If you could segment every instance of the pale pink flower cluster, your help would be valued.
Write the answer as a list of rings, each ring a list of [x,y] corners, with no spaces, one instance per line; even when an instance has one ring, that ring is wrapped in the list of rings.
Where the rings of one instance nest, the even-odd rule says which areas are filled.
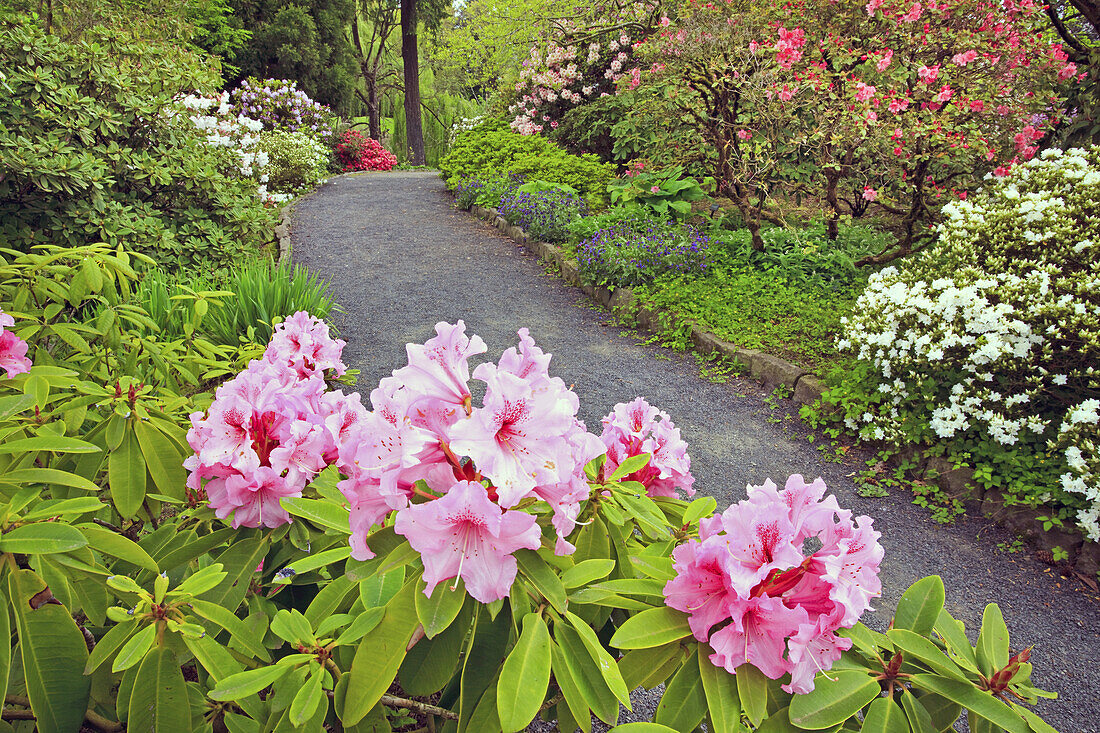
[[[252,361],[244,372],[219,387],[207,413],[193,412],[187,439],[195,453],[183,462],[189,473],[187,486],[196,497],[205,492],[219,519],[231,518],[232,527],[275,527],[292,521],[279,502],[280,498],[300,496],[307,483],[335,459],[349,427],[365,414],[357,394],[346,396],[340,391],[328,392],[323,370],[344,371],[339,355],[345,342],[331,339],[325,324],[301,311],[279,325],[262,359]]]
[[[692,540],[672,551],[677,576],[664,587],[667,606],[689,613],[689,625],[696,639],[712,646],[710,661],[732,673],[744,663],[751,664],[772,680],[791,674],[783,689],[797,694],[812,692],[817,671],[826,671],[853,642],[836,634],[836,630],[853,626],[882,588],[877,574],[884,553],[868,516],[853,518],[850,511],[841,509],[820,478],[808,484],[799,475],[793,475],[780,492],[770,480],[760,487],[749,487],[749,498],[700,523],[700,540]],[[821,547],[807,556],[804,548],[808,542]]]
[[[580,401],[561,379],[548,374],[550,355],[543,352],[522,328],[519,345],[505,351],[497,363],[480,363],[472,376],[486,385],[482,406],[474,407],[470,387],[469,357],[486,352],[486,344],[477,336],[466,336],[464,322],[436,324],[436,336],[422,345],[407,344],[408,364],[381,381],[369,398],[374,410],[353,428],[354,433],[340,449],[338,468],[348,477],[337,485],[351,505],[352,556],[360,560],[374,556],[365,541],[370,529],[396,511],[395,529],[423,556],[427,595],[444,579],[462,578],[471,597],[486,603],[507,596],[517,570],[513,554],[518,548],[538,549],[542,539],[534,516],[514,508],[525,500],[542,500],[551,505],[559,555],[576,549],[564,539],[572,532],[581,505],[590,492],[583,466],[604,452],[604,445],[575,417]]]
[[[605,473],[613,473],[627,458],[645,453],[650,454],[651,458],[645,467],[623,479],[638,482],[645,486],[648,494],[655,497],[676,497],[676,489],[681,489],[689,496],[694,495],[694,478],[690,472],[690,458],[687,453],[687,445],[667,413],[652,406],[640,397],[629,403],[620,403],[602,422],[604,427],[600,438],[607,450]]]
[[[33,362],[26,356],[28,349],[28,343],[6,329],[14,325],[14,318],[0,309],[0,367],[5,370],[7,378],[12,378],[16,375],[29,372]]]

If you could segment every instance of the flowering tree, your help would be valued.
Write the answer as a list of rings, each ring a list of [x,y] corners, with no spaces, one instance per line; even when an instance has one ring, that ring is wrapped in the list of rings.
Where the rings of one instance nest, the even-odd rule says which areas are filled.
[[[677,25],[662,31],[648,52],[664,66],[654,82],[667,84],[716,149],[715,176],[722,190],[738,205],[751,229],[760,218],[773,218],[768,201],[778,183],[816,193],[827,208],[833,237],[839,217],[877,208],[897,220],[898,245],[861,263],[883,262],[913,251],[945,196],[967,194],[985,172],[1035,155],[1036,143],[1055,120],[1059,101],[1047,89],[1078,72],[1061,48],[1038,30],[1041,8],[1030,2],[989,3],[982,0],[948,0],[944,2],[820,2],[812,0],[779,6],[752,5],[746,13],[731,4],[691,5]]]

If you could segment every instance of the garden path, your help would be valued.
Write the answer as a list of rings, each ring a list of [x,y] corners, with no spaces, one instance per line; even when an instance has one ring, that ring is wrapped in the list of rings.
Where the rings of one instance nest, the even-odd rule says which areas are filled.
[[[770,478],[781,483],[790,473],[824,477],[842,506],[873,516],[887,554],[882,566],[883,596],[863,621],[882,630],[903,590],[922,576],[940,573],[947,585],[947,608],[976,633],[986,601],[1001,605],[1016,650],[1032,644],[1038,685],[1061,696],[1040,706],[1042,716],[1063,733],[1100,733],[1100,606],[1092,596],[1024,553],[1012,555],[996,549],[1012,537],[987,522],[970,518],[947,528],[936,524],[902,492],[883,499],[861,499],[852,480],[867,456],[847,455],[840,464],[825,461],[787,407],[770,407],[760,386],[740,379],[718,385],[701,378],[695,359],[640,343],[638,336],[619,327],[579,291],[546,274],[534,257],[485,223],[455,209],[442,181],[432,172],[340,175],[295,206],[292,222],[293,258],[331,282],[331,293],[347,312],[333,318],[347,344],[344,361],[361,371],[359,386],[365,397],[380,378],[406,362],[404,343],[429,339],[436,321],[464,319],[468,331],[485,338],[491,359],[516,342],[515,330],[526,325],[539,346],[553,354],[551,372],[573,385],[581,400],[581,419],[598,432],[601,418],[617,403],[641,396],[670,414],[689,445],[697,489],[716,497],[721,508],[744,497],[746,484]]]

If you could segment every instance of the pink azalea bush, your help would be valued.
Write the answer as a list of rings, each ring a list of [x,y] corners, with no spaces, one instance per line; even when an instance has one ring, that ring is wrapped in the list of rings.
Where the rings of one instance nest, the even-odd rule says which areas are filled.
[[[29,372],[32,365],[31,360],[26,357],[28,346],[26,342],[7,329],[14,325],[14,318],[0,309],[0,367],[5,370],[7,378],[10,379],[20,374]]]
[[[797,694],[813,691],[815,673],[827,670],[853,642],[836,634],[836,630],[853,626],[882,590],[878,572],[884,553],[870,519],[840,508],[833,496],[825,497],[826,486],[820,478],[807,484],[800,475],[792,475],[781,492],[770,480],[762,486],[749,486],[749,498],[700,523],[700,538],[677,547],[672,554],[677,576],[666,584],[664,592],[668,606],[689,613],[689,625],[697,641],[708,643],[713,651],[709,660],[733,674],[741,664],[751,664],[772,680],[791,674],[783,689]],[[803,547],[813,538],[821,548],[807,555]]]
[[[392,169],[397,163],[396,155],[386,150],[377,140],[363,136],[358,130],[348,130],[342,136],[339,141],[334,147],[334,152],[343,171],[387,171]]]

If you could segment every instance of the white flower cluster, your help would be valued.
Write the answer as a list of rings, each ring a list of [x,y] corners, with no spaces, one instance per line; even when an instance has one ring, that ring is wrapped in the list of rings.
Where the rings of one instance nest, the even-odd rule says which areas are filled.
[[[935,244],[914,259],[874,274],[847,321],[839,347],[873,363],[879,375],[877,388],[881,401],[848,425],[865,437],[901,441],[904,417],[917,411],[936,435],[946,438],[969,436],[1011,447],[1042,434],[1055,460],[1064,461],[1061,489],[1086,500],[1087,508],[1078,510],[1078,521],[1093,540],[1100,540],[1100,429],[1097,416],[1100,388],[1100,218],[1100,147],[1087,150],[1052,151],[1017,167],[1004,179],[989,181],[988,187],[969,200],[947,205]],[[1056,436],[1046,431],[1050,425],[1060,425]]]
[[[282,202],[289,198],[267,192],[269,158],[267,153],[259,149],[260,136],[264,123],[241,114],[234,115],[228,92],[209,97],[192,94],[179,98],[179,103],[195,127],[206,136],[207,143],[212,146],[225,148],[233,153],[238,166],[237,171],[240,176],[258,182],[257,194],[265,204]]]

